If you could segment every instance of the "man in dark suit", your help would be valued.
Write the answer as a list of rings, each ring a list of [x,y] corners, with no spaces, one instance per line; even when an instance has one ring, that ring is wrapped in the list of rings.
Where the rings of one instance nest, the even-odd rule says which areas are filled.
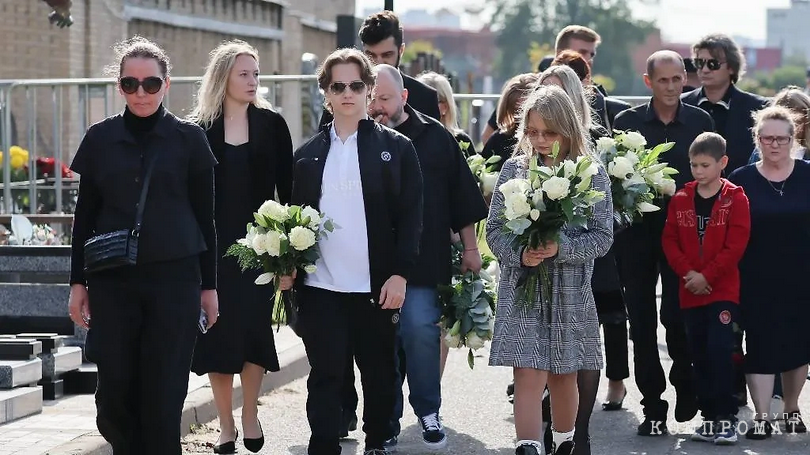
[[[729,36],[722,34],[713,34],[704,37],[692,47],[693,61],[698,71],[698,76],[702,86],[682,96],[683,103],[700,107],[711,115],[714,121],[716,131],[726,139],[729,161],[726,171],[727,176],[736,169],[746,165],[751,154],[755,147],[751,130],[753,126],[752,113],[765,107],[768,101],[766,98],[740,90],[735,85],[745,71],[745,58],[739,46]]]
[[[399,69],[401,57],[405,49],[403,29],[396,14],[390,11],[384,11],[368,16],[364,21],[359,31],[359,36],[362,43],[364,53],[376,64],[387,64]],[[436,90],[401,72],[405,87],[408,91],[409,95],[407,104],[419,112],[437,120],[441,118]],[[328,111],[324,111],[319,124],[323,125],[329,123],[332,119]]]

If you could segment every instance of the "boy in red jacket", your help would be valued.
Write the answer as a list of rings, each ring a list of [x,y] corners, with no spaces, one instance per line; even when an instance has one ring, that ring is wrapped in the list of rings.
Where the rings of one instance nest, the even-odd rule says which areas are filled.
[[[662,240],[663,249],[671,268],[684,280],[679,295],[689,345],[692,356],[698,394],[698,402],[704,421],[692,436],[692,440],[733,445],[737,440],[736,424],[737,402],[735,396],[735,382],[732,356],[735,344],[734,323],[738,323],[739,283],[738,263],[743,255],[750,235],[750,217],[748,200],[743,189],[722,178],[721,174],[728,162],[725,139],[714,133],[703,133],[697,137],[690,147],[689,155],[692,174],[695,179],[674,195],[670,203]]]

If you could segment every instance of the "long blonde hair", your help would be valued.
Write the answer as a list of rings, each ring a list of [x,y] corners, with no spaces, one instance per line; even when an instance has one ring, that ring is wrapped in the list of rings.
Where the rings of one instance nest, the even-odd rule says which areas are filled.
[[[235,64],[238,57],[242,55],[249,55],[259,63],[258,51],[245,41],[237,40],[230,40],[222,43],[210,52],[207,66],[197,93],[194,107],[188,119],[207,128],[222,114],[230,72]],[[253,103],[256,107],[268,109],[272,107],[271,103],[261,96],[257,86],[257,94]]]
[[[447,106],[447,111],[442,119],[439,119],[443,124],[447,130],[454,134],[458,134],[463,132],[458,123],[458,112],[454,97],[453,90],[447,78],[442,75],[432,71],[426,71],[417,76],[417,80],[433,88],[437,91],[438,97],[440,102],[444,101]]]
[[[579,156],[593,156],[586,138],[586,131],[578,118],[576,108],[567,93],[559,87],[553,85],[540,86],[531,93],[524,103],[519,116],[519,127],[517,131],[518,143],[514,154],[529,157],[533,152],[533,147],[525,133],[531,112],[535,112],[543,121],[549,130],[557,133],[569,141],[570,145],[566,158],[574,160]]]
[[[539,75],[538,86],[543,85],[544,81],[551,77],[557,77],[562,83],[562,88],[568,95],[571,99],[578,115],[584,128],[588,131],[591,127],[593,121],[591,108],[589,103],[590,99],[576,72],[570,67],[562,65],[552,66]]]

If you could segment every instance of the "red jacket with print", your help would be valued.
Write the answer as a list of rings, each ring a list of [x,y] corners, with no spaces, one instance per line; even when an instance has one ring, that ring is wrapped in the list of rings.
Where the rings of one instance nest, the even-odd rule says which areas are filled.
[[[695,198],[697,182],[692,181],[674,195],[670,202],[667,219],[662,238],[662,245],[669,264],[682,281],[679,295],[680,307],[684,309],[702,306],[719,301],[728,301],[739,303],[740,276],[738,266],[748,243],[750,232],[750,216],[748,199],[742,187],[737,186],[725,179],[721,179],[723,186],[713,206],[710,220],[706,227],[702,245],[699,239],[696,221]],[[702,273],[713,290],[709,295],[695,295],[685,288],[683,279],[690,270]]]

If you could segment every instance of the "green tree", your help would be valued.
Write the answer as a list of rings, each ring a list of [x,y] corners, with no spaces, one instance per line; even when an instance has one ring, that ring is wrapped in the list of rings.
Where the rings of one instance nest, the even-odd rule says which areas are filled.
[[[533,70],[526,58],[527,49],[532,49],[532,43],[536,42],[538,46],[548,45],[553,47],[556,35],[565,25],[576,24],[591,27],[599,33],[602,38],[593,70],[595,74],[601,74],[616,82],[616,93],[630,94],[639,75],[635,74],[632,63],[631,51],[635,44],[641,43],[654,27],[651,23],[633,19],[627,0],[496,0],[496,10],[491,22],[499,30],[496,42],[500,51],[500,58],[497,63],[498,75],[502,78],[507,78],[519,73]]]

